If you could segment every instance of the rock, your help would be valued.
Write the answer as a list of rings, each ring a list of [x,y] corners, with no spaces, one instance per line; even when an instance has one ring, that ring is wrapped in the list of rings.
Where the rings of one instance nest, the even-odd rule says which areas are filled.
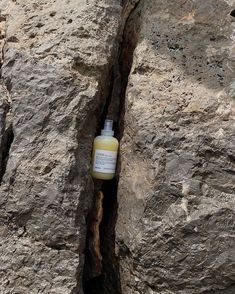
[[[124,124],[124,133],[121,143],[121,168],[118,192],[118,217],[116,231],[116,251],[120,261],[122,292],[126,294],[159,293],[190,294],[206,293],[232,293],[235,279],[235,238],[235,215],[234,146],[235,142],[233,92],[234,71],[233,42],[234,27],[231,21],[230,13],[234,7],[234,1],[160,1],[146,0],[139,3],[129,20],[130,36],[137,34],[137,41],[127,87]]]
[[[19,2],[4,1],[0,4],[1,14],[7,16],[6,41],[4,51],[2,70],[2,80],[9,92],[12,100],[12,108],[14,140],[9,146],[10,152],[0,189],[0,231],[2,235],[0,242],[0,292],[5,294],[10,293],[82,293],[82,274],[84,263],[84,253],[86,234],[86,217],[93,198],[93,185],[89,171],[90,165],[90,155],[92,143],[104,104],[109,91],[110,72],[116,53],[116,38],[120,23],[121,7],[118,1],[79,1],[71,0],[63,4],[59,1],[34,1],[24,0]],[[1,117],[0,127],[4,130],[4,116],[0,105]]]
[[[0,4],[0,52],[1,65],[0,88],[0,293],[101,294],[166,294],[233,293],[235,280],[235,208],[234,101],[235,92],[234,75],[234,0],[185,1],[137,0],[78,0],[18,1],[2,0]],[[94,182],[90,175],[90,157],[93,140],[107,114],[114,118],[116,137],[122,138],[117,178],[109,182]],[[105,196],[95,200],[95,190]]]

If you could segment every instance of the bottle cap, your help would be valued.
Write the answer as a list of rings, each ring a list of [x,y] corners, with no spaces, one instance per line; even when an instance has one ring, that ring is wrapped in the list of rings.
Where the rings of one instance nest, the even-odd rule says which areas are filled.
[[[104,128],[101,131],[101,135],[108,136],[112,136],[114,135],[113,126],[113,120],[107,119],[106,119],[104,124]]]

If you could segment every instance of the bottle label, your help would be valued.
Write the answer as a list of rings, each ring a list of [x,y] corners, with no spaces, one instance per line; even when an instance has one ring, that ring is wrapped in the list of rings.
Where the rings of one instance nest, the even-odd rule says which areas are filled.
[[[109,173],[115,173],[116,167],[117,155],[117,151],[112,151],[96,149],[95,153],[93,170],[96,172]]]

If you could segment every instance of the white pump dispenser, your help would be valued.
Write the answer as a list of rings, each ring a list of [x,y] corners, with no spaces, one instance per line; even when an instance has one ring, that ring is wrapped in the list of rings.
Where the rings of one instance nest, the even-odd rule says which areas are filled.
[[[113,121],[109,119],[106,119],[104,124],[104,128],[101,131],[101,135],[106,136],[114,136],[113,125]]]

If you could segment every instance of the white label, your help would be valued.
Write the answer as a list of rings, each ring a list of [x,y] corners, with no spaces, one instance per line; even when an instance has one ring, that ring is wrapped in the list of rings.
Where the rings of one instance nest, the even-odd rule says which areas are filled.
[[[96,172],[109,173],[115,173],[117,157],[117,151],[111,151],[96,149],[95,154],[93,170]]]

